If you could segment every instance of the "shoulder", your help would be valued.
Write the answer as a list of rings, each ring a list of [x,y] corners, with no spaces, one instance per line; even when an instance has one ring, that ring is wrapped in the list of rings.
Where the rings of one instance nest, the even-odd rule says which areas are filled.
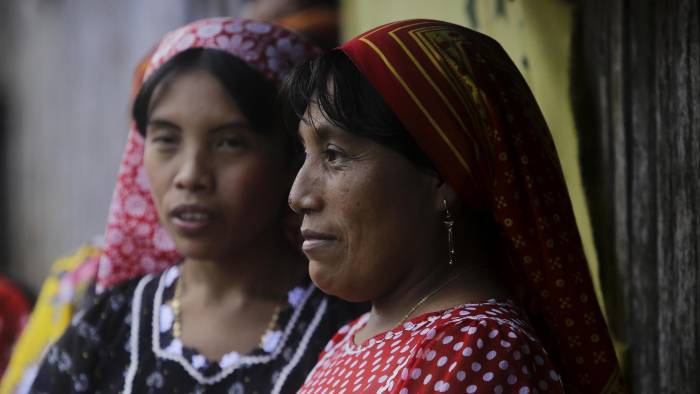
[[[478,305],[473,311],[461,307],[441,316],[423,329],[425,333],[424,339],[416,356],[421,362],[431,364],[434,359],[439,367],[446,359],[453,360],[459,365],[470,367],[474,373],[484,369],[488,363],[497,366],[501,360],[519,361],[528,358],[536,352],[544,350],[526,322],[518,317],[516,313],[491,314],[479,313],[485,311]],[[491,305],[487,310],[494,311],[495,305]],[[504,304],[504,309],[507,310],[508,304]]]
[[[92,296],[73,317],[66,331],[56,346],[65,349],[84,350],[94,348],[103,348],[113,346],[121,346],[120,342],[129,335],[130,325],[135,298],[143,298],[143,294],[147,292],[153,292],[157,283],[153,276],[146,276],[136,278]],[[137,300],[140,307],[143,301]]]
[[[491,300],[484,303],[474,304],[467,304],[448,310],[441,314],[437,314],[428,318],[428,323],[424,329],[425,333],[426,343],[437,344],[435,343],[449,344],[459,339],[466,344],[473,344],[478,348],[483,348],[484,341],[497,342],[505,349],[511,349],[513,343],[524,340],[531,341],[537,341],[534,332],[522,311],[510,301],[499,301]]]
[[[444,389],[474,392],[486,389],[497,392],[528,392],[538,388],[554,390],[560,385],[559,379],[545,350],[521,312],[515,305],[509,302],[489,302],[482,304],[468,304],[436,316],[420,331],[424,338],[405,373],[407,385],[429,386],[439,392]]]
[[[124,316],[130,312],[135,298],[143,299],[144,293],[153,293],[157,285],[159,275],[148,275],[135,278],[116,286],[95,294],[85,303],[83,307],[74,317],[71,323],[71,327],[81,323],[88,323],[94,325],[100,325],[113,324],[120,316]]]
[[[40,365],[31,392],[67,392],[80,387],[88,391],[92,384],[101,379],[100,375],[106,371],[106,364],[118,369],[127,363],[125,347],[130,335],[133,302],[139,294],[152,287],[153,275],[134,279],[94,296],[84,308],[75,314],[68,327],[59,340],[48,349]]]

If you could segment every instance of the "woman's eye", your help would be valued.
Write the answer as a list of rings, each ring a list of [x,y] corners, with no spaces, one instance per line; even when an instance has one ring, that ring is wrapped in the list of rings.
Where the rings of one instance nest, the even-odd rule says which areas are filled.
[[[237,149],[243,146],[243,141],[239,138],[222,138],[217,144],[218,147],[226,149]]]
[[[155,137],[151,140],[155,143],[164,144],[175,144],[177,141],[175,137],[171,136],[157,136],[159,137]]]
[[[150,138],[150,142],[155,145],[161,148],[168,148],[172,147],[178,143],[178,138],[176,135],[168,134],[157,134]]]
[[[339,157],[339,152],[333,149],[327,149],[324,151],[324,155],[327,161],[332,162],[336,161]]]
[[[338,164],[342,162],[348,158],[347,154],[339,148],[334,146],[329,146],[322,152],[326,161],[331,164]]]

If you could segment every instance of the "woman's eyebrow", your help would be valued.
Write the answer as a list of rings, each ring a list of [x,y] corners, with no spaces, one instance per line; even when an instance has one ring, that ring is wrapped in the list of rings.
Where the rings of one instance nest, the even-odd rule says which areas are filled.
[[[316,137],[321,141],[327,141],[332,133],[331,129],[325,125],[321,125],[318,127],[314,127],[313,130]]]
[[[247,130],[251,128],[250,124],[246,121],[242,120],[232,121],[223,123],[214,127],[209,130],[210,133],[217,133],[222,131],[231,130]]]
[[[147,127],[162,128],[164,128],[180,130],[180,127],[176,124],[168,120],[164,119],[156,118],[155,118],[148,120]]]
[[[298,136],[303,140],[301,130],[302,132],[302,128],[305,132],[310,132],[310,137],[319,142],[324,142],[330,139],[330,135],[332,131],[328,126],[324,125],[318,125],[310,123],[306,123],[302,126],[300,123]]]

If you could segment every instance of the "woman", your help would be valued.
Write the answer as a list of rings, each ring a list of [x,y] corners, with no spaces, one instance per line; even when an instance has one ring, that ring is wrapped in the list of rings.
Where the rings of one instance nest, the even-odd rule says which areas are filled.
[[[133,109],[135,128],[131,133],[110,217],[104,251],[100,263],[100,284],[106,288],[134,274],[166,265],[182,256],[181,264],[124,283],[102,293],[93,306],[77,316],[64,336],[46,353],[31,392],[195,392],[296,392],[327,339],[353,314],[351,307],[322,295],[306,278],[306,267],[293,236],[288,230],[295,221],[284,201],[297,166],[297,149],[281,130],[282,113],[275,104],[276,86],[292,65],[317,52],[295,34],[268,24],[233,18],[217,18],[195,22],[167,35],[152,55]]]
[[[424,392],[608,392],[621,389],[617,366],[607,329],[596,301],[558,159],[546,124],[525,82],[501,47],[488,37],[462,27],[439,21],[410,20],[383,25],[351,40],[338,49],[302,65],[289,77],[285,88],[300,119],[299,130],[307,155],[290,193],[290,206],[303,215],[302,233],[312,279],[324,291],[349,301],[372,301],[372,311],[337,332],[299,393],[335,392],[409,393]]]

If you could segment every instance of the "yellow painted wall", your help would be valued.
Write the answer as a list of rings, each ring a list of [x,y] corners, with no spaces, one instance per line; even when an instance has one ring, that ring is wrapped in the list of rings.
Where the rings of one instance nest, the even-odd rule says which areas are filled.
[[[386,22],[411,18],[426,18],[443,20],[469,27],[491,36],[499,41],[517,65],[529,84],[543,112],[552,133],[562,165],[585,249],[598,295],[601,300],[597,255],[594,246],[591,226],[583,189],[578,158],[578,146],[569,92],[569,64],[573,6],[568,2],[559,0],[344,0],[342,4],[343,37],[349,38]]]

